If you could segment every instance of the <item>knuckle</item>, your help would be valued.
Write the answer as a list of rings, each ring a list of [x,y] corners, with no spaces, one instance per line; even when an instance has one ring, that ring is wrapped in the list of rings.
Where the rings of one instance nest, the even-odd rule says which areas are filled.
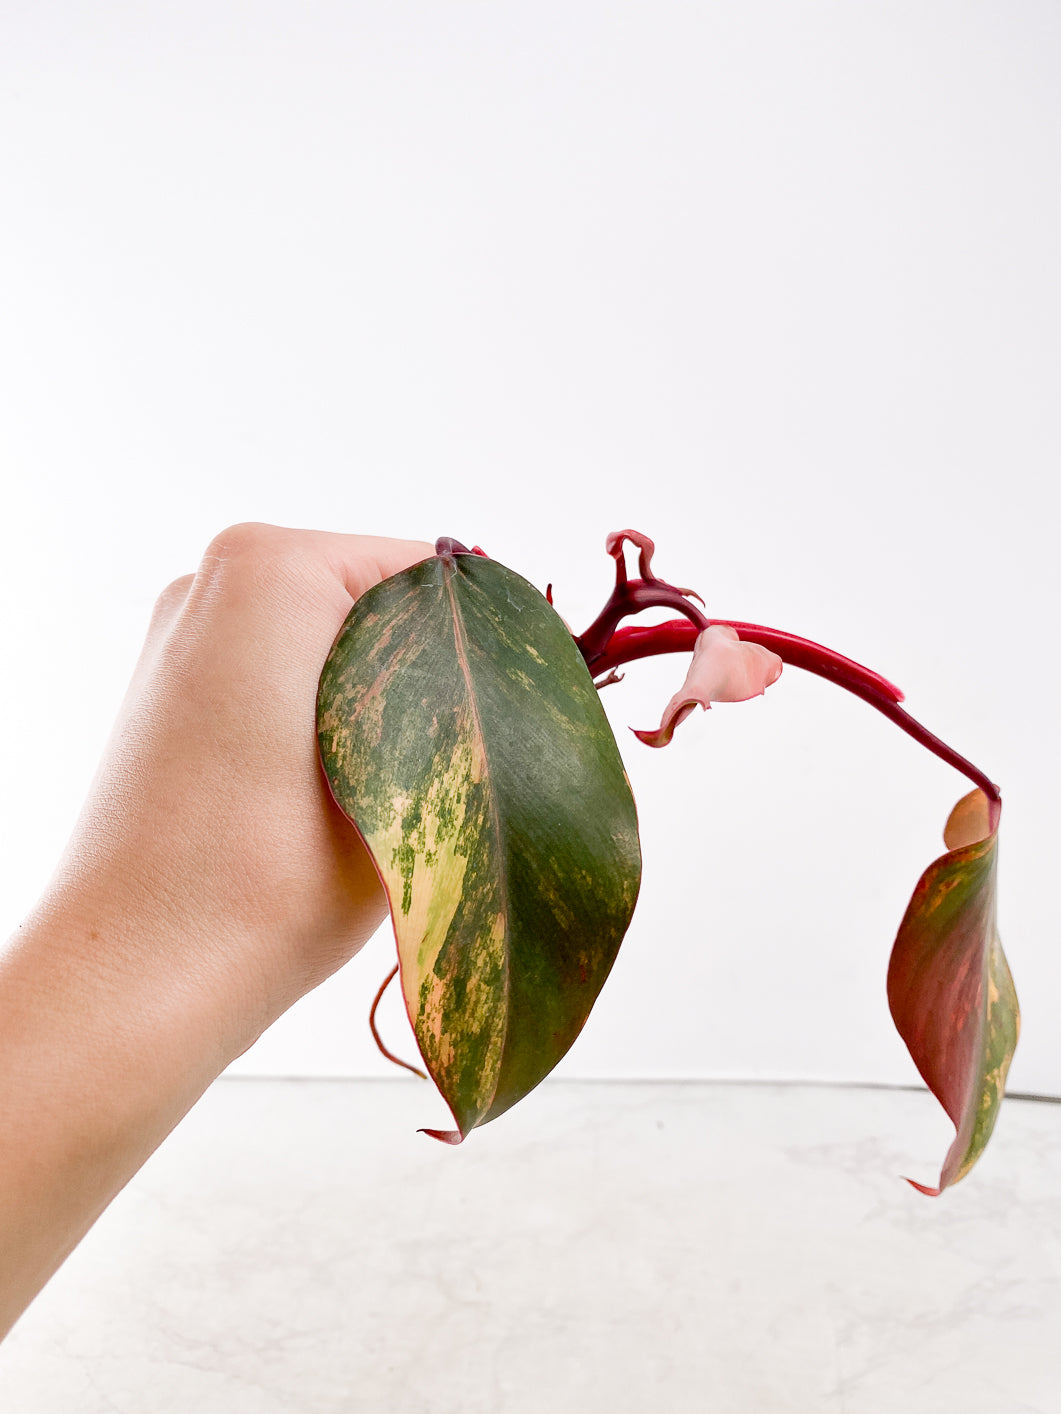
[[[162,605],[186,597],[194,581],[194,574],[189,573],[174,580],[163,589],[159,595],[157,602]]]
[[[210,561],[228,561],[271,557],[276,553],[277,547],[285,539],[285,532],[278,527],[259,522],[241,522],[230,526],[211,539],[204,558]]]
[[[187,574],[176,579],[166,586],[157,597],[153,606],[152,621],[157,622],[167,619],[183,605],[187,598],[195,577],[193,574]]]
[[[299,533],[265,523],[245,522],[233,525],[213,538],[204,556],[203,567],[209,579],[226,583],[258,582],[284,571],[287,566],[298,562],[303,554]]]
[[[301,579],[305,572],[307,553],[304,535],[300,532],[260,522],[245,522],[233,525],[213,538],[204,555],[200,571],[206,596],[217,594],[237,602]]]

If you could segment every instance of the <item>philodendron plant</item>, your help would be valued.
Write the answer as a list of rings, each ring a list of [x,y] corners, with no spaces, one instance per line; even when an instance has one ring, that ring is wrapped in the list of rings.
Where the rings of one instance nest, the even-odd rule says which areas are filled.
[[[635,732],[646,745],[662,748],[696,705],[746,700],[764,692],[787,664],[816,673],[862,698],[976,785],[952,810],[943,834],[947,850],[920,878],[893,944],[887,986],[892,1017],[919,1070],[957,1128],[936,1188],[913,1184],[932,1196],[964,1176],[981,1155],[995,1122],[1020,1025],[1016,994],[996,929],[995,889],[1000,792],[983,773],[922,727],[901,707],[902,693],[880,675],[817,643],[761,625],[706,617],[692,592],[669,584],[652,573],[653,542],[633,529],[607,537],[617,579],[603,610],[581,635],[573,635],[546,595],[480,550],[441,538],[433,556],[375,586],[354,604],[323,669],[318,698],[318,736],[322,763],[336,801],[361,835],[388,895],[398,952],[401,989],[425,1067],[454,1115],[455,1131],[425,1131],[452,1144],[511,1107],[550,1072],[576,1039],[608,975],[633,913],[641,877],[636,809],[618,749],[597,694],[625,662],[660,653],[692,653],[686,681],[665,707],[658,728]],[[623,622],[644,609],[672,609],[679,617],[646,626]],[[639,576],[628,578],[625,544],[639,552]]]

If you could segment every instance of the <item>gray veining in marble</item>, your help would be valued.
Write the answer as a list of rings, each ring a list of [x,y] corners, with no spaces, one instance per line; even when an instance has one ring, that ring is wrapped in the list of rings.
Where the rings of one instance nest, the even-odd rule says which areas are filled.
[[[1007,1100],[992,1148],[972,1176],[938,1201],[920,1197],[897,1175],[934,1176],[950,1133],[926,1093],[782,1085],[547,1083],[518,1109],[453,1150],[414,1133],[437,1116],[416,1081],[219,1081],[121,1196],[0,1348],[0,1409],[10,1414],[538,1414],[686,1414],[1053,1414],[1061,1409],[1061,1106]]]

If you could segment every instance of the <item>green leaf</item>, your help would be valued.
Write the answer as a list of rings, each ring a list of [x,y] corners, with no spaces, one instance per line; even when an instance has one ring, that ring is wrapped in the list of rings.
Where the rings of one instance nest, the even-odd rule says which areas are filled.
[[[459,553],[432,557],[374,587],[355,604],[322,671],[318,700],[318,736],[321,758],[336,801],[360,831],[386,889],[397,940],[403,996],[426,1066],[454,1115],[459,1133],[428,1131],[453,1142],[510,1107],[543,1079],[574,1042],[613,964],[634,908],[641,876],[635,806],[615,742],[587,669],[564,623],[536,589],[503,565],[477,554]]]
[[[910,1181],[920,1191],[934,1197],[968,1173],[986,1147],[996,1120],[1019,1031],[1019,1010],[1012,977],[999,940],[996,923],[997,830],[1000,807],[977,788],[957,803],[943,833],[948,852],[929,866],[918,883],[899,930],[888,970],[888,998],[894,1021],[920,1073],[955,1125],[957,1135],[945,1158],[937,1188]]]

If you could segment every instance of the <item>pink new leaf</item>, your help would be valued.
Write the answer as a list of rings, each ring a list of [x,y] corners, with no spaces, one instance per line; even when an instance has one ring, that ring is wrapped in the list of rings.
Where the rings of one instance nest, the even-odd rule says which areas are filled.
[[[690,666],[683,686],[671,699],[664,710],[660,726],[655,732],[635,730],[635,735],[647,745],[659,748],[670,743],[675,729],[699,703],[705,710],[714,702],[740,702],[762,694],[780,675],[783,664],[778,655],[760,645],[741,641],[737,632],[728,626],[715,624],[709,627],[697,637]]]

